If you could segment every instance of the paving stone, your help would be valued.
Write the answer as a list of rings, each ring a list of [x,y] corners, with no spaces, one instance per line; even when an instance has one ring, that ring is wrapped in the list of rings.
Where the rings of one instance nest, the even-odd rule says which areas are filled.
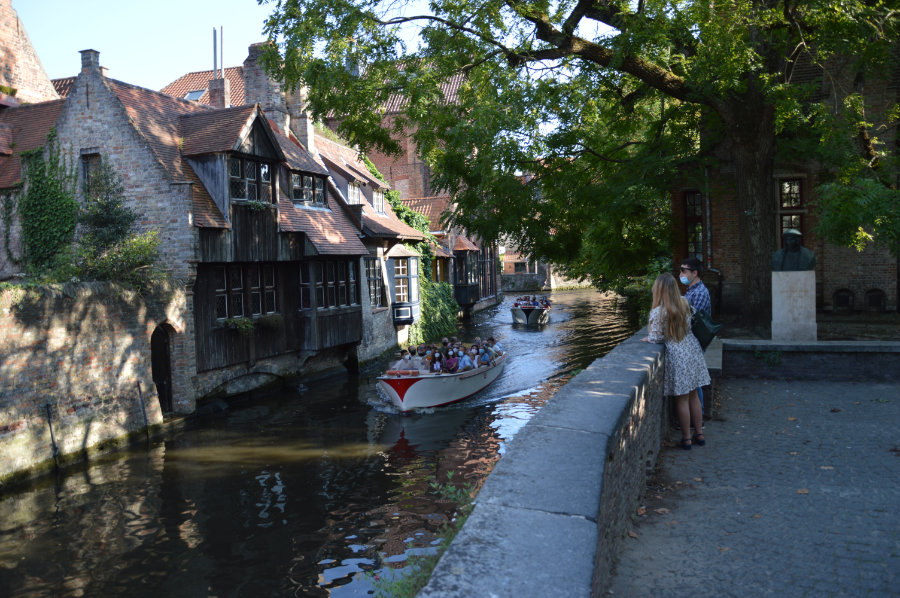
[[[668,492],[650,491],[646,497],[647,515],[635,518],[635,538],[625,543],[614,572],[609,593],[620,596],[689,595],[748,596],[900,596],[900,439],[900,384],[882,383],[725,379],[721,383],[723,421],[711,421],[705,429],[708,445],[687,451],[672,448],[663,452],[659,461],[662,479],[684,484]],[[661,515],[653,509],[669,509]]]

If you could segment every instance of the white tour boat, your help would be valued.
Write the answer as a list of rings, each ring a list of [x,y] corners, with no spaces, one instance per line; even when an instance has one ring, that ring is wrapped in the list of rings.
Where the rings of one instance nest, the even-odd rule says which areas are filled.
[[[404,412],[416,409],[435,407],[453,403],[472,396],[489,385],[500,376],[507,358],[505,354],[495,360],[494,364],[463,372],[435,374],[414,370],[388,370],[383,376],[379,376],[377,385],[390,399],[399,410]]]
[[[517,298],[511,309],[514,324],[527,325],[544,325],[549,322],[551,305],[545,296],[536,301],[539,305],[534,305],[530,297]]]

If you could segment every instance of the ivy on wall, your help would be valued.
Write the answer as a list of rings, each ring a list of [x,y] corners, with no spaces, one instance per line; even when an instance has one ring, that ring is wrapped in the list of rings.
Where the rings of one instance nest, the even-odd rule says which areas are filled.
[[[78,208],[74,192],[75,174],[73,169],[69,168],[56,143],[56,130],[51,130],[45,147],[22,153],[24,188],[18,207],[20,218],[25,262],[33,269],[42,270],[49,269],[58,264],[61,256],[69,255],[76,227]]]
[[[420,254],[419,264],[420,306],[421,313],[420,320],[410,327],[410,343],[418,344],[452,334],[456,331],[459,306],[455,299],[452,286],[445,282],[436,282],[431,279],[431,263],[434,256],[433,245],[437,241],[430,231],[430,222],[427,217],[403,205],[396,190],[389,190],[384,194],[386,199],[399,219],[425,235],[425,240],[411,247]],[[372,175],[386,184],[386,180],[369,159],[364,156],[364,163]]]

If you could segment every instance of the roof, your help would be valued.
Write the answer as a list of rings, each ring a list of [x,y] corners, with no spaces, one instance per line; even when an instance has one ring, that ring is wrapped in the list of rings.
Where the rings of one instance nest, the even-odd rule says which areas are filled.
[[[269,119],[269,124],[281,149],[285,156],[285,160],[290,170],[308,172],[327,176],[330,174],[327,169],[317,162],[308,152],[299,141],[293,133],[286,134],[278,128],[274,122]]]
[[[47,136],[58,120],[60,112],[65,104],[65,100],[53,100],[51,101],[25,105],[3,109],[0,113],[0,188],[7,188],[15,185],[21,181],[21,153],[41,147],[46,144]]]
[[[358,151],[316,134],[316,146],[322,159],[328,167],[333,169],[332,176],[338,176],[351,180],[360,180],[383,189],[389,189],[386,185],[371,175],[365,165],[360,161]],[[386,201],[383,214],[377,211],[366,201],[362,203],[362,221],[363,229],[369,236],[384,238],[416,240],[424,240],[425,234],[401,221]]]
[[[238,107],[204,111],[185,115],[181,117],[181,129],[183,142],[181,150],[182,155],[188,156],[220,152],[233,151],[245,133],[245,129],[250,125],[257,111],[257,106],[241,106]]]
[[[439,231],[444,229],[441,219],[444,213],[449,211],[451,201],[449,196],[430,196],[432,197],[412,198],[401,199],[403,205],[425,216],[430,221],[430,231]]]
[[[460,233],[456,237],[456,241],[452,251],[479,251],[479,247],[473,242],[464,235]]]
[[[279,189],[278,201],[279,215],[279,229],[288,232],[304,232],[320,255],[362,255],[369,252],[358,237],[358,230],[353,225],[332,193],[327,194],[328,209],[321,208],[295,207],[293,203],[287,196],[283,189]]]
[[[455,104],[458,100],[458,94],[460,85],[464,79],[464,73],[456,73],[442,83],[441,90],[446,104]],[[392,94],[389,98],[385,106],[386,114],[397,113],[404,109],[407,103],[407,96],[400,94]]]
[[[69,97],[68,96],[73,88],[76,77],[74,76],[64,78],[54,79],[51,81],[55,89],[61,98]]]
[[[218,110],[193,102],[177,99],[161,93],[111,79],[105,79],[109,87],[120,101],[139,135],[145,140],[158,162],[174,180],[194,183],[192,196],[193,208],[193,224],[199,227],[228,228],[228,223],[191,167],[183,160],[180,147],[185,142],[181,128],[182,117],[207,111],[220,114],[226,110]]]
[[[194,91],[204,90],[203,94],[195,101],[202,104],[209,104],[209,96],[208,89],[210,80],[215,78],[213,70],[205,70],[186,74],[165,86],[160,91],[165,94],[183,99],[189,92]],[[245,94],[243,70],[242,66],[235,67],[225,67],[224,76],[229,81],[230,93],[230,101],[232,105],[243,105],[245,101]]]

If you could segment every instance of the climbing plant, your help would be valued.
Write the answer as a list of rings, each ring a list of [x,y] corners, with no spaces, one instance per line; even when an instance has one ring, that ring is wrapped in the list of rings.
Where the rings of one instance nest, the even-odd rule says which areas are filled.
[[[454,297],[452,286],[445,282],[434,282],[431,277],[431,265],[434,255],[433,248],[436,240],[430,231],[430,222],[426,216],[407,207],[400,201],[399,192],[392,190],[385,191],[385,198],[399,219],[424,234],[425,239],[411,248],[419,253],[420,320],[410,327],[410,343],[420,343],[453,333],[456,329],[457,317],[460,308]],[[371,174],[386,184],[386,180],[371,161],[365,156],[364,162]]]
[[[45,147],[22,153],[24,173],[24,191],[18,206],[22,230],[24,257],[29,267],[38,270],[47,270],[58,264],[61,257],[68,255],[74,237],[78,208],[74,192],[75,174],[59,151],[55,130],[50,130]]]

